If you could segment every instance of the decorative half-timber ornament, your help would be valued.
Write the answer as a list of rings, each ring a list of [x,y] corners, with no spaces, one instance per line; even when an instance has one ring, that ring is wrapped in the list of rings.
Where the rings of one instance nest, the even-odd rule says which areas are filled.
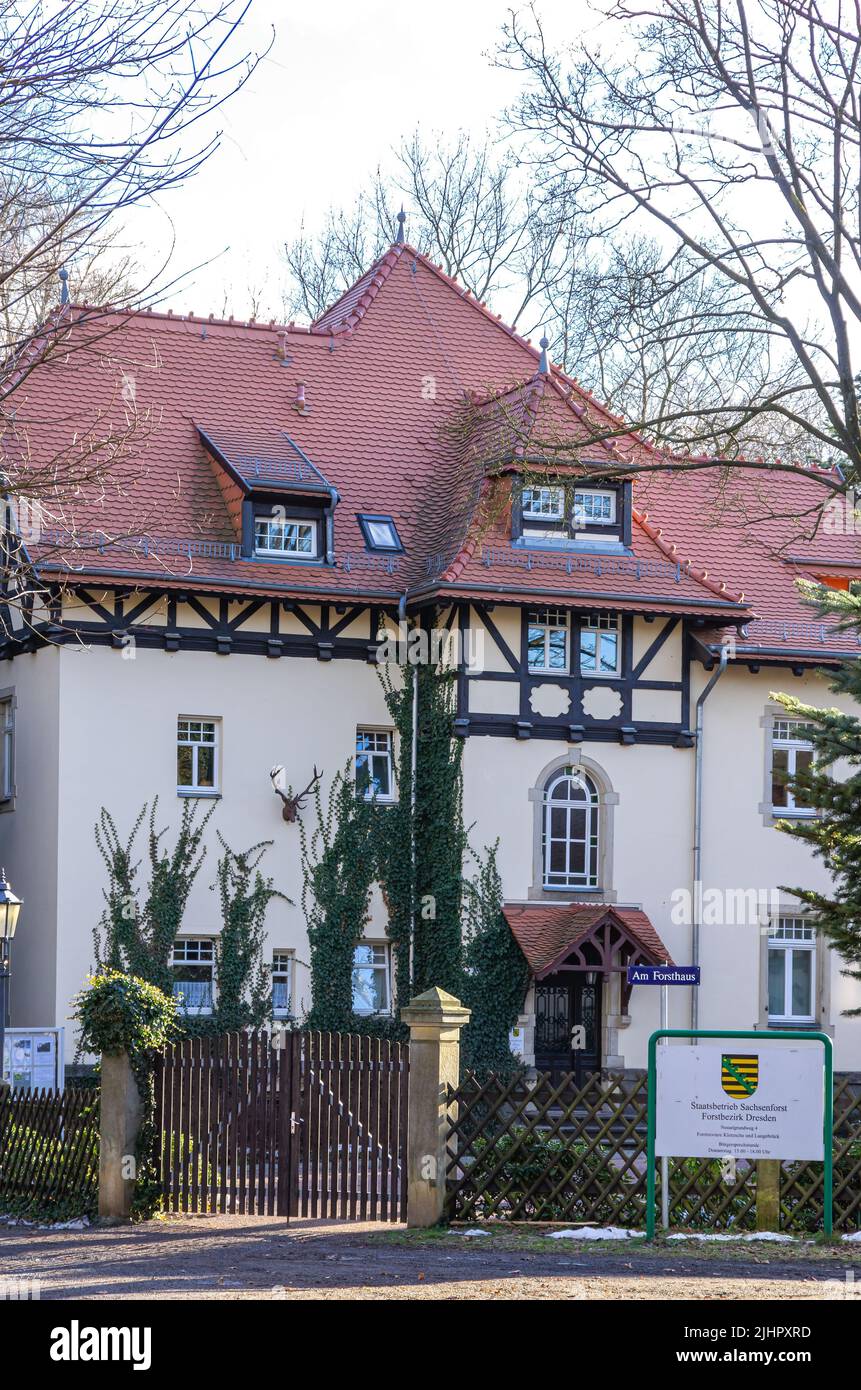
[[[303,791],[294,796],[288,796],[289,788],[286,783],[286,773],[283,765],[277,765],[270,771],[270,779],[272,783],[273,789],[283,802],[282,815],[284,820],[291,823],[297,820],[306,798],[323,775],[314,765],[312,778]]]

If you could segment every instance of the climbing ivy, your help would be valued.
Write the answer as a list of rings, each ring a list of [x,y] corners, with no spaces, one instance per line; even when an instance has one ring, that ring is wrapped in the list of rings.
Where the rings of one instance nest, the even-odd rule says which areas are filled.
[[[393,953],[392,1008],[393,1018],[399,1018],[399,1009],[408,1003],[413,994],[411,954],[412,915],[417,906],[412,837],[412,712],[414,683],[418,678],[415,666],[402,667],[403,679],[396,683],[389,666],[381,665],[378,670],[388,711],[397,735],[395,779],[397,800],[389,806],[375,808],[377,814],[372,821],[375,863],[388,916],[387,931]]]
[[[427,664],[418,668],[418,751],[416,777],[415,847],[417,907],[414,936],[413,992],[418,994],[435,985],[457,996],[462,980],[462,935],[463,875],[468,843],[463,818],[462,774],[462,741],[454,737],[456,672]]]
[[[150,810],[148,844],[149,882],[142,907],[138,877],[141,861],[134,858],[134,842],[149,809],[146,802],[124,842],[110,813],[103,807],[95,831],[96,842],[107,869],[108,885],[103,894],[106,906],[93,936],[100,971],[129,973],[171,995],[173,987],[172,950],[181,928],[191,888],[201,869],[206,852],[201,840],[215,805],[198,819],[198,802],[184,801],[179,831],[172,850],[162,846],[166,828],[156,831],[157,796]],[[214,950],[217,986],[214,1013],[208,1016],[180,1015],[181,1030],[185,1036],[215,1034],[264,1024],[271,1016],[271,976],[263,960],[264,922],[269,903],[274,897],[290,902],[257,868],[271,841],[258,843],[244,852],[234,852],[219,833],[222,850],[213,887],[218,890],[222,922]]]
[[[390,914],[389,935],[396,953],[395,1007],[400,1009],[414,994],[436,985],[456,995],[461,986],[463,865],[467,847],[462,804],[462,742],[454,737],[456,673],[437,662],[402,666],[403,679],[397,682],[388,666],[378,667],[389,714],[398,733],[397,804],[380,810],[376,829],[377,863],[383,894]],[[415,782],[415,812],[412,803],[412,733],[414,688],[418,688],[417,750]],[[412,934],[412,963],[409,948]]]
[[[485,850],[485,858],[479,859],[477,876],[465,884],[464,970],[461,1000],[472,1010],[471,1020],[461,1035],[461,1060],[463,1069],[473,1071],[482,1079],[491,1071],[503,1077],[511,1075],[520,1067],[509,1048],[509,1034],[522,1009],[529,978],[529,967],[502,914],[502,885],[497,862],[498,846],[497,842]]]
[[[456,672],[441,661],[378,667],[387,707],[397,734],[396,803],[384,806],[358,801],[350,778],[342,776],[331,797],[326,825],[318,808],[316,837],[325,850],[312,858],[303,853],[306,887],[318,904],[315,916],[308,914],[312,951],[312,1024],[403,1036],[399,1010],[414,995],[436,985],[465,1000],[474,1013],[463,1048],[464,1063],[474,1070],[510,1072],[514,1065],[507,1037],[522,1007],[528,978],[528,967],[503,918],[496,845],[476,860],[476,878],[464,880],[469,840],[463,817],[462,743],[454,733]],[[388,912],[387,930],[395,958],[392,1020],[351,1019],[350,980],[353,954],[368,918],[368,901],[373,878],[378,877]],[[412,734],[414,698],[417,694],[417,734],[414,807],[413,804]],[[436,614],[429,615],[426,631],[431,629]]]
[[[150,810],[147,847],[150,875],[145,903],[141,907],[136,880],[140,862],[133,859],[135,839],[146,817],[147,803],[143,806],[125,843],[121,841],[114,819],[103,806],[95,830],[96,843],[108,872],[108,887],[103,893],[107,906],[93,935],[97,961],[103,966],[133,974],[152,983],[169,995],[172,988],[171,955],[174,942],[179,933],[189,895],[207,852],[202,842],[205,829],[215,807],[214,802],[198,820],[199,801],[189,799],[183,802],[179,831],[173,849],[167,850],[161,845],[168,827],[156,831],[157,795]]]
[[[355,949],[363,935],[369,916],[371,886],[377,877],[372,829],[374,807],[356,794],[350,761],[345,768],[334,777],[325,808],[318,783],[314,789],[314,806],[310,830],[300,821],[300,841],[303,878],[302,905],[306,919],[309,942],[312,1006],[306,1021],[310,1029],[355,1031],[359,1024],[352,1010],[352,974]]]

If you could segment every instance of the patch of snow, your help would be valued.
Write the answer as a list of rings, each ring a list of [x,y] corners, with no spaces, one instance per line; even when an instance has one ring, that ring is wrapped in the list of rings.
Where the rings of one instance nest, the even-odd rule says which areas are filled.
[[[622,1240],[643,1235],[643,1231],[638,1231],[610,1226],[605,1228],[599,1228],[591,1227],[579,1229],[567,1229],[549,1233],[550,1238],[559,1239],[598,1240]]]
[[[471,1237],[478,1236],[488,1236],[492,1233],[489,1230],[481,1228],[470,1228],[465,1230],[457,1229],[449,1229],[448,1234],[451,1235]]]
[[[681,1232],[670,1234],[666,1239],[673,1240],[695,1240],[703,1242],[745,1242],[760,1241],[790,1243],[797,1242],[797,1237],[787,1233],[767,1232],[745,1233],[686,1233]]]
[[[844,1233],[841,1239],[845,1242],[861,1242],[861,1230],[850,1233]]]

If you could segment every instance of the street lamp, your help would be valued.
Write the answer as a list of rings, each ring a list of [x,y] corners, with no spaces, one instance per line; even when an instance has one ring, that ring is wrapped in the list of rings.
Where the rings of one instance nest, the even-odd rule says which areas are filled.
[[[0,1087],[2,1089],[5,1048],[5,1032],[8,1018],[11,944],[14,937],[22,902],[12,891],[6,877],[5,867],[0,873]]]

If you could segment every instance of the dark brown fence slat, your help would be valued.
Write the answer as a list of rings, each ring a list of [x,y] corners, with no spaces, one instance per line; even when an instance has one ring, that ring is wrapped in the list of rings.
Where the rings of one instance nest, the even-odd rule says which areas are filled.
[[[306,1144],[308,1159],[305,1183],[308,1196],[308,1214],[313,1218],[326,1214],[325,1209],[320,1210],[320,1170],[323,1153],[321,1141],[322,1120],[326,1109],[326,1092],[330,1079],[323,1060],[322,1034],[317,1030],[306,1034],[308,1092],[307,1115],[308,1134]]]
[[[397,1195],[397,1207],[392,1210],[391,1219],[403,1221],[407,1220],[407,1131],[409,1071],[409,1049],[407,1044],[396,1044],[398,1056],[398,1079],[399,1083],[398,1114],[399,1156]]]
[[[406,1208],[405,1168],[408,1047],[365,1036],[299,1031],[277,1038],[263,1031],[189,1040],[167,1046],[156,1070],[157,1156],[165,1208],[178,1211],[393,1220],[402,1219]],[[42,1097],[26,1102],[38,1125]],[[41,1149],[34,1159],[17,1158],[22,1165],[44,1160]]]
[[[263,1101],[261,1120],[262,1128],[261,1146],[264,1156],[262,1180],[264,1191],[258,1210],[260,1214],[275,1215],[275,1150],[274,1137],[276,1125],[277,1089],[278,1078],[277,1073],[278,1060],[270,1042],[266,1052],[266,1066],[267,1074],[266,1091]]]
[[[290,1140],[290,1189],[287,1215],[292,1218],[299,1214],[300,1164],[302,1135],[301,1075],[301,1059],[302,1037],[298,1032],[292,1032],[285,1040],[290,1053],[291,1081],[291,1101],[295,1122],[292,1126]]]
[[[381,1044],[380,1039],[369,1039],[369,1079],[368,1120],[371,1133],[371,1142],[369,1148],[369,1185],[367,1214],[371,1220],[377,1220],[378,1178],[380,1147],[379,1102],[382,1071]]]

